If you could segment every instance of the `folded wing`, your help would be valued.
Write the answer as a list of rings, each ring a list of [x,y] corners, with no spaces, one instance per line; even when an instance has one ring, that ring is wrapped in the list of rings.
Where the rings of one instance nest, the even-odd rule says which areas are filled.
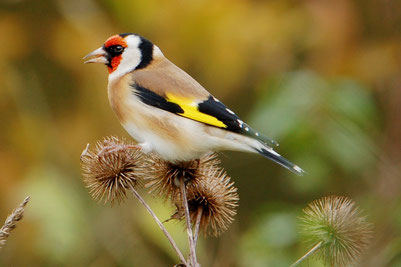
[[[271,139],[255,131],[247,124],[242,121],[234,112],[229,109],[221,102],[211,95],[206,99],[202,100],[183,97],[173,93],[167,92],[162,96],[144,87],[137,84],[133,84],[132,87],[135,95],[144,103],[173,113],[205,124],[248,136],[266,144],[270,146],[277,145],[277,143]]]

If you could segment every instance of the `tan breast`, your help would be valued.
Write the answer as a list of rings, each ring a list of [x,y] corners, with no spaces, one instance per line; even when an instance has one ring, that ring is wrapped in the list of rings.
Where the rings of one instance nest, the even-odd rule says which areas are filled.
[[[122,76],[122,78],[109,81],[108,88],[108,96],[110,104],[113,110],[122,124],[126,122],[129,117],[129,109],[130,109],[128,105],[127,100],[130,96],[131,93],[130,86],[131,79],[129,74]]]

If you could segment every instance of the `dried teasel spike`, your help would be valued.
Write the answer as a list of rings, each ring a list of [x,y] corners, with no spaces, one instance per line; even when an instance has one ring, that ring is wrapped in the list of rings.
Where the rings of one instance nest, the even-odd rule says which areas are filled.
[[[107,137],[98,142],[94,150],[89,150],[89,143],[81,155],[81,168],[84,182],[89,189],[90,193],[95,200],[114,203],[116,201],[119,203],[126,198],[126,191],[130,186],[134,187],[141,183],[145,174],[145,155],[139,149],[135,149],[135,145],[127,142],[123,139],[112,136],[113,137]]]
[[[165,199],[176,199],[180,194],[180,182],[182,178],[185,182],[186,188],[189,194],[192,189],[196,187],[199,182],[204,179],[204,174],[210,170],[208,169],[218,168],[219,160],[214,152],[213,154],[208,154],[198,159],[185,162],[171,163],[154,156],[148,159],[147,165],[148,175],[145,179],[147,182],[145,186],[150,189],[150,192],[165,197]]]
[[[301,233],[305,239],[314,249],[313,251],[331,265],[336,266],[347,266],[355,264],[358,259],[368,246],[372,236],[372,225],[367,222],[366,218],[352,200],[346,197],[338,196],[329,196],[311,202],[303,211],[304,215],[300,217],[301,223]],[[296,264],[291,266],[295,266],[301,261],[297,260]],[[308,252],[307,254],[313,254]]]
[[[234,183],[230,181],[230,177],[226,175],[225,171],[219,168],[210,168],[204,175],[204,177],[192,190],[188,192],[188,205],[192,224],[196,227],[199,212],[200,208],[202,211],[199,223],[199,231],[202,231],[204,235],[212,235],[217,236],[229,228],[227,227],[233,222],[233,218],[236,214],[236,209],[238,205],[239,198],[236,187],[234,187]],[[178,213],[182,208],[179,198],[174,201],[178,207]]]

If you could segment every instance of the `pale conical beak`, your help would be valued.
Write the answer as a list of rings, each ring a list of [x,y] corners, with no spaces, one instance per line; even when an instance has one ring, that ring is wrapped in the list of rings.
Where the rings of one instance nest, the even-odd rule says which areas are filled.
[[[107,54],[103,48],[104,47],[100,47],[87,55],[84,57],[82,58],[84,59],[91,58],[83,63],[89,63],[97,63],[108,64],[109,62],[107,58]]]

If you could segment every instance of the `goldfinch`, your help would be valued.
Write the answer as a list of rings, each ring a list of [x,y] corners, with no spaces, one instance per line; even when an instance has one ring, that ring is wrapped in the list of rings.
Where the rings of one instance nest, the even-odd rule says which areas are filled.
[[[189,75],[166,58],[158,47],[148,40],[139,35],[130,33],[111,36],[101,47],[88,54],[84,59],[89,59],[84,63],[101,63],[106,65],[109,71],[108,84],[108,96],[111,106],[124,128],[137,142],[144,153],[154,152],[164,159],[171,162],[186,161],[199,158],[206,153],[213,151],[232,150],[258,153],[297,174],[301,175],[305,172],[298,166],[292,163],[274,151],[272,147],[277,143],[254,130],[221,102],[213,96],[203,87]]]

